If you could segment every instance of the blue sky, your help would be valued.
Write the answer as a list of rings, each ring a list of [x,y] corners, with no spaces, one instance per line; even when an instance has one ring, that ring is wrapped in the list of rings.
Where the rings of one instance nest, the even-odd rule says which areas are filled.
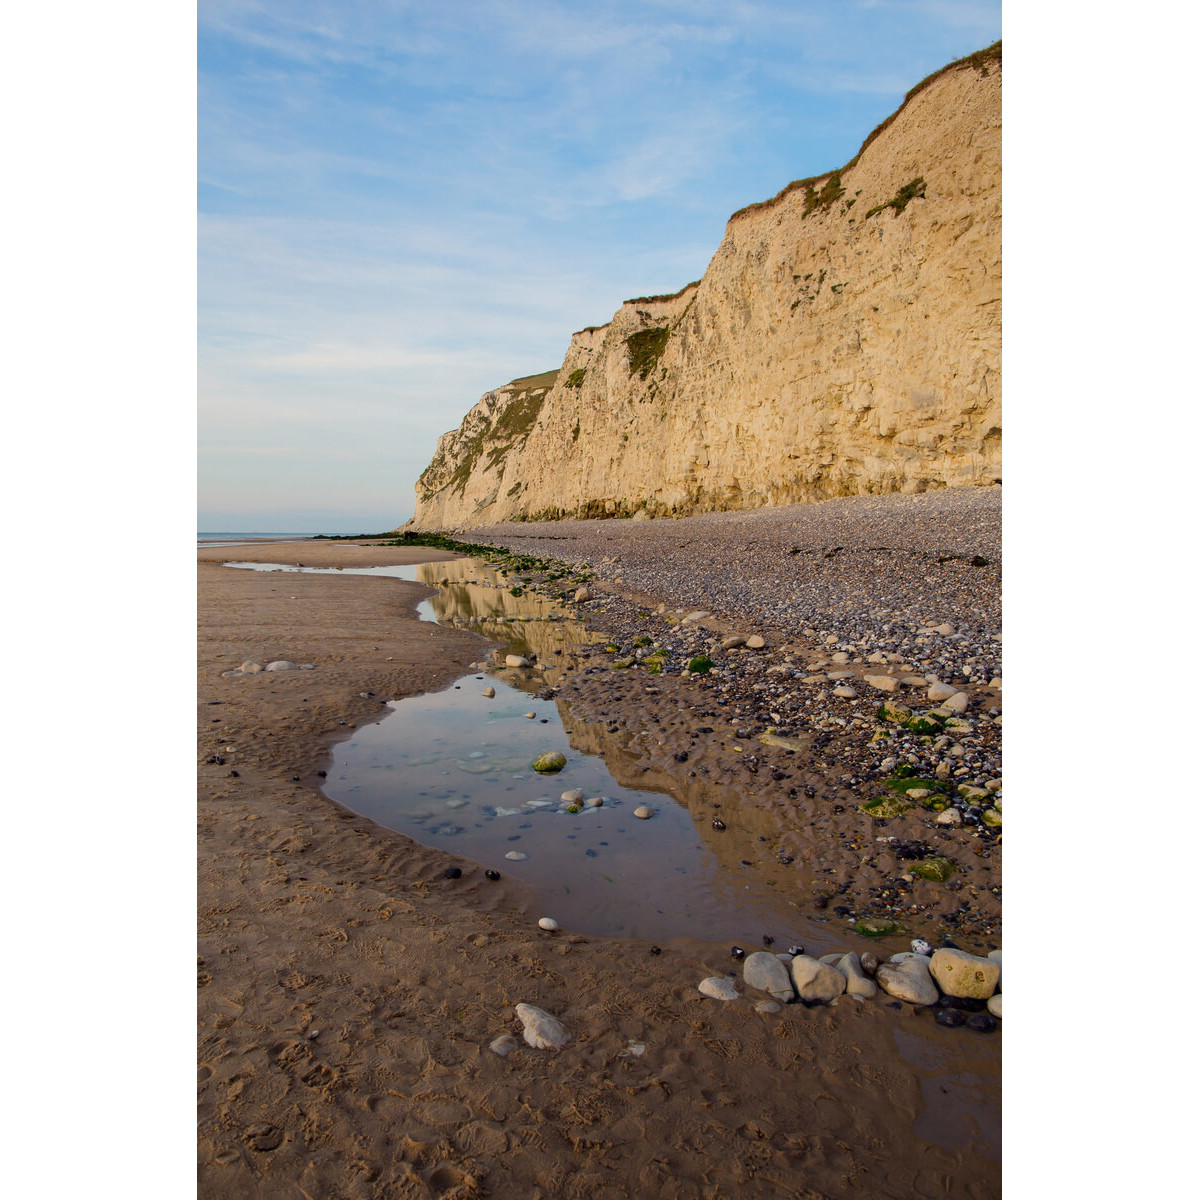
[[[548,1],[423,3],[200,0],[198,40],[199,528],[357,531],[392,527],[412,514],[413,486],[442,432],[455,427],[482,392],[514,377],[557,367],[574,329],[605,322],[626,297],[675,290],[704,273],[732,210],[772,195],[790,180],[840,166],[925,74],[1001,36],[1001,5],[993,0],[797,0],[793,3],[654,2],[577,4]]]

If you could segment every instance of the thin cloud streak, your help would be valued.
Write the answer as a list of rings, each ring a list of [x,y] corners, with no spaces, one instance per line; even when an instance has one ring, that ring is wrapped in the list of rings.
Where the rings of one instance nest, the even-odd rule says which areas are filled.
[[[371,497],[411,514],[412,486],[441,432],[453,427],[484,390],[560,363],[572,330],[601,323],[629,296],[675,290],[704,272],[733,210],[773,194],[791,179],[840,166],[921,76],[999,37],[1000,3],[851,2],[610,1],[586,11],[562,0],[464,0],[448,5],[308,0],[203,0],[198,10],[200,63],[199,401],[201,497],[208,511],[232,511],[230,498],[354,514]]]

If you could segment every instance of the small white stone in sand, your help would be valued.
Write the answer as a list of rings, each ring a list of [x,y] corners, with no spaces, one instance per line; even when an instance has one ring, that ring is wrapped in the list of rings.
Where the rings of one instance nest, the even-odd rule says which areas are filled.
[[[715,976],[702,980],[698,986],[698,990],[707,997],[727,1001],[737,1000],[738,995],[735,985],[727,978]]]
[[[543,930],[552,932],[560,930],[559,922],[550,917],[541,917],[538,922],[539,927]]]
[[[529,1045],[536,1049],[560,1049],[570,1038],[563,1026],[555,1017],[541,1009],[525,1003],[518,1003],[515,1008],[516,1014],[524,1026],[524,1038]]]
[[[511,1034],[505,1034],[498,1037],[491,1042],[489,1048],[496,1054],[502,1058],[512,1051],[518,1048],[518,1043],[516,1038]]]

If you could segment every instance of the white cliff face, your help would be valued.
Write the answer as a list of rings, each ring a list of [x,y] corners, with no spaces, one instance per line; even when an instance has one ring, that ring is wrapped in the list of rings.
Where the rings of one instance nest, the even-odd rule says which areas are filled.
[[[734,215],[703,278],[675,296],[626,302],[607,325],[575,334],[560,370],[487,393],[455,432],[445,435],[419,484],[414,527],[432,530],[526,518],[620,515],[666,516],[709,509],[748,508],[844,495],[989,484],[1001,477],[1001,64],[997,55],[952,65],[914,92],[847,168]]]

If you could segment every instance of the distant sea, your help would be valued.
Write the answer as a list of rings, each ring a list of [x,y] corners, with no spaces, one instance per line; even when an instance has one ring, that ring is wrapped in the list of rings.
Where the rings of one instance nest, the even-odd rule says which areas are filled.
[[[224,542],[235,543],[264,539],[279,539],[300,540],[319,536],[314,533],[305,533],[253,531],[246,532],[238,531],[226,531],[222,532],[200,531],[197,536],[198,543]]]

